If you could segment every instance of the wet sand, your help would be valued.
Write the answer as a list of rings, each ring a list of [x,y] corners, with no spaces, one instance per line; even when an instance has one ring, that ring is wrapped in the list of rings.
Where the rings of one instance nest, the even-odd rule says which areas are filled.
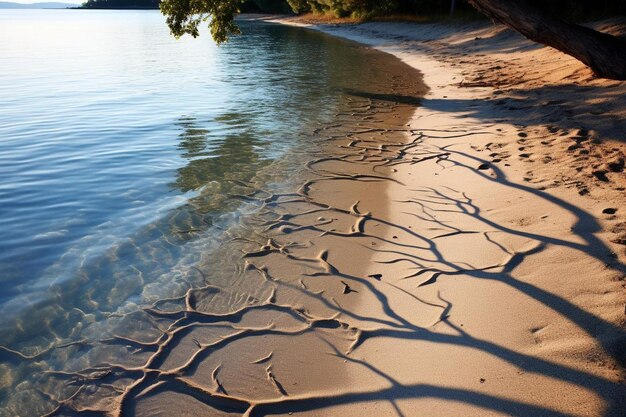
[[[346,80],[344,94],[331,123],[319,125],[307,133],[312,143],[290,151],[285,160],[267,167],[249,181],[233,179],[228,198],[245,204],[243,220],[225,231],[220,248],[209,253],[182,277],[180,296],[154,299],[152,304],[109,313],[101,326],[94,326],[77,341],[57,343],[31,353],[0,345],[0,356],[7,372],[6,385],[20,392],[9,401],[8,414],[64,415],[153,416],[254,415],[310,409],[313,414],[326,415],[328,401],[341,401],[346,390],[365,393],[371,386],[368,378],[358,382],[350,368],[359,368],[348,355],[362,343],[365,331],[402,328],[402,319],[388,307],[388,297],[407,297],[419,304],[419,298],[377,275],[367,276],[376,248],[392,241],[385,230],[399,227],[389,223],[389,185],[399,181],[391,177],[400,156],[418,145],[419,137],[407,127],[420,98],[427,92],[420,74],[393,56],[356,45],[355,59],[362,59],[363,65],[351,80]],[[280,177],[288,177],[288,184],[273,185],[276,170],[285,169]],[[33,381],[25,375],[34,369],[43,374]],[[60,368],[50,365],[65,358],[67,362]],[[430,320],[425,308],[423,320]],[[165,281],[153,285],[173,285]]]
[[[367,275],[375,246],[386,243],[385,229],[396,226],[387,224],[389,200],[387,190],[390,184],[397,181],[390,176],[394,159],[409,146],[405,139],[412,134],[407,126],[418,100],[425,92],[420,75],[396,59],[372,50],[363,50],[384,62],[384,80],[396,80],[392,86],[379,84],[380,75],[371,74],[372,84],[361,91],[351,91],[331,124],[314,129],[320,145],[316,153],[303,155],[303,171],[296,174],[300,183],[289,193],[274,193],[251,185],[238,197],[258,206],[261,222],[253,233],[234,240],[242,253],[239,257],[241,280],[248,283],[258,280],[260,298],[244,303],[239,309],[222,314],[206,313],[218,289],[211,285],[190,290],[184,298],[184,305],[173,311],[151,310],[151,314],[172,319],[186,318],[183,327],[194,326],[183,337],[165,348],[165,372],[175,374],[174,378],[164,377],[162,370],[153,379],[140,381],[120,410],[135,415],[220,415],[230,413],[248,415],[283,414],[309,409],[314,416],[329,413],[324,402],[342,398],[346,389],[367,392],[369,380],[358,381],[352,374],[350,353],[360,344],[363,331],[372,328],[399,328],[400,324],[388,316],[387,291],[391,290],[398,296],[412,296],[394,285]],[[412,103],[401,104],[387,97],[415,97]],[[135,395],[149,389],[150,395]]]

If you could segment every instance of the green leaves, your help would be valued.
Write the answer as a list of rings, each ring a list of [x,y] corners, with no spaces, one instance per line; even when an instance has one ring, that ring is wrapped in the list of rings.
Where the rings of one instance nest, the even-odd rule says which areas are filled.
[[[301,13],[310,12],[311,10],[311,5],[306,1],[308,0],[287,0],[287,1],[289,5],[295,13],[299,14]]]
[[[172,34],[178,38],[186,34],[193,36],[194,38],[199,36],[199,26],[207,21],[211,35],[218,44],[227,41],[229,36],[239,34],[240,30],[234,21],[234,16],[239,10],[239,6],[243,0],[163,0],[160,5],[161,12],[166,18],[167,24]]]

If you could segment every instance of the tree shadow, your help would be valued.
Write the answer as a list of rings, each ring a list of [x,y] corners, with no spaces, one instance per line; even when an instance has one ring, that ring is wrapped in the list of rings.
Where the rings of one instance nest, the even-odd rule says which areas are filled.
[[[485,100],[473,99],[425,99],[420,102],[422,106],[429,109],[446,112],[462,112],[468,116],[487,121],[506,119],[509,123],[524,127],[537,126],[547,126],[561,130],[575,131],[581,129],[594,131],[599,138],[610,138],[625,142],[626,122],[615,110],[626,107],[626,98],[623,87],[580,86],[575,84],[566,84],[555,86],[545,86],[537,88],[517,88],[511,97],[490,99],[492,106],[486,105]]]
[[[404,279],[422,279],[421,286],[434,285],[450,276],[461,275],[474,279],[495,280],[510,287],[565,317],[597,341],[610,356],[625,366],[626,336],[624,329],[581,308],[564,298],[514,277],[513,272],[526,260],[552,246],[565,247],[588,255],[604,263],[609,249],[594,233],[600,226],[591,214],[557,197],[525,185],[511,182],[503,171],[494,165],[489,175],[459,160],[473,161],[477,167],[485,161],[454,149],[452,145],[436,147],[437,131],[426,134],[404,129],[414,137],[411,142],[389,140],[381,143],[379,135],[391,134],[384,127],[367,128],[364,124],[348,135],[335,159],[372,168],[372,172],[352,174],[328,171],[319,166],[327,156],[306,165],[315,175],[296,192],[277,194],[237,179],[233,183],[244,189],[239,196],[264,211],[265,229],[248,239],[250,250],[243,253],[243,273],[260,277],[268,296],[224,313],[209,312],[198,307],[198,294],[226,293],[229,288],[217,288],[209,283],[191,288],[182,296],[159,301],[141,311],[142,320],[153,323],[158,336],[146,341],[120,335],[92,343],[128,347],[135,354],[145,354],[143,365],[132,367],[104,361],[96,366],[69,372],[52,373],[70,391],[66,397],[51,399],[56,407],[45,416],[135,416],[137,400],[168,391],[189,396],[219,411],[252,416],[323,410],[338,405],[387,400],[398,415],[403,416],[398,400],[430,398],[465,404],[514,416],[566,417],[570,415],[544,406],[464,389],[423,384],[404,384],[370,363],[357,358],[354,352],[374,338],[421,341],[443,346],[458,346],[487,354],[525,372],[563,382],[587,390],[604,401],[603,417],[621,417],[626,406],[624,385],[583,370],[519,352],[473,335],[447,320],[453,305],[441,297],[442,305],[428,305],[441,310],[439,320],[450,332],[443,333],[412,323],[392,306],[386,290],[401,291],[417,303],[428,304],[390,281],[350,274],[333,265],[323,250],[317,258],[298,257],[292,249],[294,236],[301,231],[331,237],[375,240],[385,244],[385,249],[372,248],[373,252],[392,255],[390,262],[410,262],[417,271]],[[375,170],[405,164],[416,164],[427,160],[465,170],[484,180],[556,205],[577,218],[572,230],[582,243],[517,230],[489,219],[466,193],[448,188],[422,187],[415,190],[416,196],[405,203],[418,208],[410,212],[444,233],[430,237],[387,219],[359,211],[358,202],[348,209],[318,202],[310,193],[312,186],[322,181],[399,182]],[[319,330],[351,332],[353,340],[348,351],[341,351],[333,341],[328,341],[329,354],[364,368],[386,381],[386,387],[361,391],[347,387],[341,391],[290,396],[283,388],[279,397],[254,400],[228,394],[222,389],[215,370],[206,385],[199,385],[191,380],[199,365],[217,351],[249,337],[300,335]],[[479,268],[449,259],[437,241],[442,237],[474,232],[451,226],[435,217],[438,212],[458,215],[495,231],[532,240],[536,245],[527,250],[514,252],[499,246],[508,256],[507,261]],[[363,316],[343,307],[324,293],[312,291],[305,285],[276,274],[262,262],[270,255],[310,271],[302,276],[330,278],[372,294],[385,318]],[[469,110],[474,117],[493,117],[473,101],[419,100],[411,96],[363,93],[353,90],[352,95],[370,104],[377,101],[414,106],[420,101],[425,107],[442,111]],[[167,358],[192,330],[208,326],[220,326],[230,332],[209,342],[196,340],[188,361],[173,369],[161,369]],[[118,409],[101,411],[75,405],[73,401],[78,395],[113,386],[119,381],[127,382],[127,387],[119,390]],[[242,325],[244,316],[256,311],[288,315],[301,326],[291,330],[281,329],[274,321],[264,328]],[[277,302],[276,293],[285,290],[298,292],[302,297],[323,305],[329,315],[316,316],[302,308]],[[54,350],[73,349],[77,346],[58,346],[32,356],[0,347],[0,361],[36,361]],[[306,216],[322,216],[327,214],[354,222],[349,231],[338,231],[322,220],[312,223]],[[411,237],[410,243],[398,242],[370,231],[369,224],[380,224]],[[185,149],[197,153],[202,148],[201,137],[193,133]],[[473,132],[459,131],[440,132],[447,139],[466,136]],[[614,259],[609,266],[616,271],[626,273],[625,265]],[[268,373],[268,383],[283,387],[276,377]],[[483,233],[484,240],[498,246],[488,233]],[[352,319],[365,322],[368,326],[354,327]],[[285,208],[290,204],[305,206],[297,211]],[[213,168],[208,165],[202,169],[211,172]]]
[[[620,417],[626,405],[624,385],[583,370],[519,352],[485,339],[478,338],[447,320],[453,305],[441,297],[442,305],[428,305],[441,309],[439,322],[450,331],[444,333],[414,324],[394,309],[384,288],[405,293],[417,303],[426,303],[393,282],[346,273],[331,263],[325,251],[315,258],[295,256],[289,249],[295,234],[302,231],[327,236],[374,240],[386,244],[385,249],[371,248],[374,252],[394,256],[389,262],[410,262],[417,270],[403,279],[422,279],[420,286],[434,285],[450,276],[461,275],[474,279],[499,281],[566,318],[596,340],[615,361],[625,366],[626,336],[624,329],[581,308],[566,299],[513,276],[514,271],[526,260],[554,245],[578,251],[605,263],[609,248],[593,234],[600,228],[592,214],[557,197],[525,185],[514,183],[496,166],[489,175],[460,160],[473,161],[477,166],[485,161],[454,149],[453,145],[437,147],[437,132],[415,133],[412,142],[381,142],[373,133],[386,134],[385,129],[362,127],[349,135],[350,143],[341,147],[343,154],[336,156],[344,162],[382,168],[431,160],[444,167],[455,166],[484,180],[556,205],[577,218],[572,230],[582,243],[514,229],[490,220],[466,193],[448,188],[423,187],[413,190],[417,196],[405,203],[418,208],[410,212],[443,233],[429,237],[407,227],[359,210],[358,203],[347,209],[317,202],[310,192],[315,183],[323,181],[396,181],[383,174],[350,174],[329,171],[315,161],[307,165],[316,175],[296,193],[278,194],[249,185],[246,200],[270,214],[264,233],[267,243],[250,242],[252,249],[244,254],[247,272],[260,275],[270,292],[266,299],[227,313],[217,314],[196,309],[194,299],[203,288],[191,289],[167,308],[158,303],[144,312],[149,316],[170,323],[159,338],[147,343],[118,337],[117,343],[128,344],[151,355],[142,367],[131,368],[105,363],[99,368],[110,371],[100,378],[88,378],[97,370],[89,369],[62,375],[89,386],[110,384],[116,380],[134,375],[135,383],[122,394],[118,416],[134,416],[138,398],[169,391],[191,397],[216,410],[250,416],[256,416],[320,410],[339,405],[387,400],[398,415],[404,415],[397,402],[406,399],[431,398],[464,404],[515,416],[567,416],[571,415],[544,406],[469,390],[425,384],[405,385],[372,364],[359,359],[353,353],[374,338],[423,341],[437,345],[457,346],[484,353],[528,373],[573,385],[592,393],[604,402],[603,417]],[[253,400],[220,392],[218,379],[202,387],[190,379],[201,362],[215,352],[247,337],[288,334],[273,323],[263,328],[247,327],[240,324],[244,315],[257,310],[288,314],[303,325],[289,334],[302,334],[320,329],[350,331],[355,337],[348,351],[341,351],[332,341],[328,341],[329,353],[368,370],[386,381],[387,387],[361,391],[347,387],[336,392],[289,396],[285,391],[279,397]],[[452,213],[473,222],[497,232],[532,240],[536,245],[526,250],[513,252],[500,245],[500,250],[509,255],[506,261],[479,268],[449,259],[438,242],[440,238],[475,232],[452,226],[436,218],[436,213]],[[306,285],[293,283],[287,277],[279,276],[263,264],[266,256],[277,256],[311,271],[303,276],[329,278],[373,295],[385,318],[365,317],[341,306],[323,293],[311,291]],[[230,328],[232,332],[209,343],[197,342],[197,349],[185,364],[171,371],[158,368],[190,329],[208,324]],[[320,302],[328,311],[329,316],[315,316],[305,310],[278,303],[275,294],[284,290],[295,291],[310,300]],[[336,230],[323,221],[310,223],[306,216],[322,216],[326,214],[354,221],[353,226],[346,232]],[[386,238],[370,231],[369,224],[380,224],[412,238],[409,244]],[[72,401],[61,401],[52,415],[86,415],[70,405]],[[401,102],[396,96],[370,95],[364,99]],[[440,132],[447,139],[473,134],[466,131]],[[623,274],[626,267],[614,259],[610,268]],[[306,206],[299,211],[287,210],[289,203]],[[364,321],[368,326],[352,327],[352,319]],[[499,246],[485,231],[484,240]],[[206,290],[225,291],[207,285]]]

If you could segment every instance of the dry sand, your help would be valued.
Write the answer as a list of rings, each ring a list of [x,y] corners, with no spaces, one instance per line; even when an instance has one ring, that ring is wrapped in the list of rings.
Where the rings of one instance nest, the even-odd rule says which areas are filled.
[[[416,98],[425,93],[400,76],[388,92],[354,91],[332,125],[319,127],[326,144],[306,165],[299,188],[281,195],[244,183],[241,198],[258,205],[265,221],[246,235],[233,237],[244,250],[243,256],[224,251],[224,259],[237,265],[237,281],[257,282],[255,297],[239,298],[230,287],[196,286],[179,298],[159,301],[143,311],[156,326],[138,336],[117,336],[103,343],[133,348],[136,365],[119,365],[120,357],[102,358],[101,365],[58,375],[76,394],[55,400],[59,406],[48,415],[183,416],[248,415],[355,416],[623,416],[626,408],[623,366],[626,347],[624,330],[626,213],[623,166],[626,83],[591,80],[588,72],[574,61],[554,51],[531,44],[498,27],[373,23],[360,25],[314,27],[391,53],[422,72],[429,90],[415,111]],[[230,307],[216,312],[215,304]],[[302,24],[285,18],[280,23]]]

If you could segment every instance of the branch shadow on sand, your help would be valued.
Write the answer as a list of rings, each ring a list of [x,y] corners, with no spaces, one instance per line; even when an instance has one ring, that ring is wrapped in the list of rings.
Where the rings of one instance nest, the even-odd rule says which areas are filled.
[[[145,359],[139,367],[103,361],[97,365],[75,371],[49,372],[65,386],[65,396],[49,398],[56,405],[45,416],[135,416],[138,401],[165,392],[174,392],[199,401],[220,413],[258,416],[327,409],[337,405],[387,401],[399,416],[405,416],[397,402],[409,399],[430,398],[464,404],[513,416],[563,417],[571,415],[547,407],[470,390],[426,384],[406,384],[353,354],[371,339],[418,340],[436,345],[457,346],[480,352],[507,363],[523,372],[560,381],[583,389],[604,400],[604,417],[620,417],[625,407],[625,385],[576,368],[525,354],[477,337],[448,320],[454,305],[440,296],[440,304],[428,304],[440,310],[438,323],[447,328],[445,333],[414,324],[390,305],[388,291],[399,291],[419,304],[426,303],[392,281],[348,273],[332,263],[326,250],[313,258],[297,255],[298,233],[334,238],[366,239],[382,243],[385,249],[368,248],[375,253],[392,257],[383,263],[408,262],[417,271],[401,279],[420,280],[418,287],[436,285],[453,275],[500,282],[567,318],[599,343],[615,361],[625,366],[626,336],[623,328],[608,322],[561,297],[513,276],[513,272],[527,259],[555,245],[575,250],[606,263],[609,249],[594,233],[601,229],[592,214],[544,191],[510,181],[502,170],[492,165],[490,175],[460,161],[487,162],[454,149],[454,145],[437,146],[437,138],[453,139],[473,134],[465,130],[426,133],[404,127],[389,129],[365,122],[339,139],[331,127],[320,133],[337,143],[337,154],[323,156],[307,164],[312,176],[299,190],[281,195],[238,180],[249,191],[238,196],[264,213],[263,230],[247,240],[247,249],[241,257],[243,273],[256,275],[266,292],[266,297],[225,312],[205,311],[201,306],[201,297],[229,291],[207,282],[205,286],[190,288],[183,296],[159,301],[137,313],[142,320],[154,322],[160,335],[149,341],[116,334],[110,339],[56,347],[32,356],[0,347],[0,361],[34,361],[61,349],[90,349],[98,345],[129,346]],[[382,217],[359,210],[358,201],[348,208],[317,202],[311,191],[314,186],[333,181],[399,183],[388,174],[391,168],[404,164],[413,165],[427,161],[467,170],[484,180],[556,205],[577,218],[572,230],[581,243],[514,229],[489,219],[465,192],[448,188],[420,187],[406,204],[415,216],[441,233],[429,237]],[[340,391],[291,395],[269,363],[266,369],[266,383],[274,387],[276,396],[256,399],[229,393],[220,379],[220,363],[203,385],[192,379],[199,366],[217,352],[248,338],[272,336],[296,337],[319,331],[347,334],[350,338],[349,348],[343,349],[329,337],[326,353],[369,372],[387,382],[382,388],[362,390],[345,387]],[[437,239],[480,232],[487,243],[496,245],[505,256],[504,261],[476,268],[448,258]],[[314,292],[304,281],[323,278],[342,282],[348,292],[350,288],[373,296],[384,317],[369,317],[344,307],[322,292]],[[436,213],[450,213],[472,222],[492,231],[531,240],[533,245],[521,251],[511,251],[493,239],[491,232],[467,231],[437,219]],[[208,341],[194,339],[193,353],[183,363],[166,369],[162,364],[194,331],[209,327],[223,329],[223,335]],[[416,105],[416,98],[352,92],[359,106]],[[114,407],[104,410],[81,406],[76,399],[110,387],[117,394]],[[278,275],[264,263],[270,255],[308,270],[299,282]],[[283,329],[275,320],[264,326],[246,325],[248,315],[267,312],[287,316],[298,325]],[[325,315],[314,314],[304,308],[282,303],[279,294],[289,291],[324,307]],[[335,229],[321,217],[313,223],[308,216],[337,216],[352,224],[347,232]],[[370,224],[380,224],[410,240],[396,241],[376,234]],[[330,159],[361,169],[354,172],[328,171],[323,163]],[[613,258],[609,267],[624,275],[626,266]],[[379,138],[399,134],[397,141]],[[426,108],[437,102],[419,100]],[[300,205],[301,210],[289,210],[289,205]],[[271,354],[257,362],[271,362]]]

